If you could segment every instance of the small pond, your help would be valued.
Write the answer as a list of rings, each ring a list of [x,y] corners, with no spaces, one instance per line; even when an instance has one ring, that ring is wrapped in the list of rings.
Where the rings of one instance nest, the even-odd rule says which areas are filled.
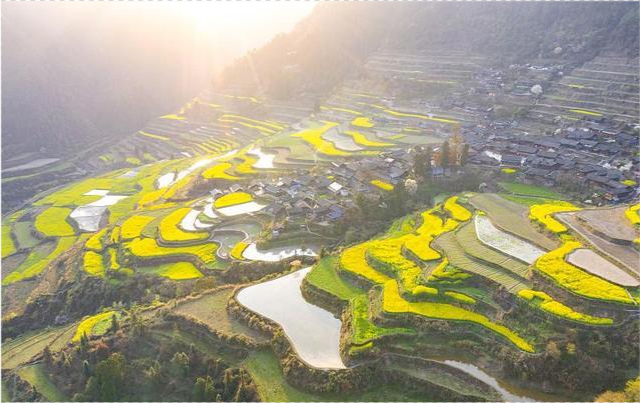
[[[242,289],[237,295],[237,300],[245,307],[279,324],[283,329],[300,358],[310,365],[318,368],[331,369],[345,368],[339,352],[341,321],[333,316],[330,312],[311,304],[304,299],[300,288],[302,281],[311,268],[309,267],[282,277]]]
[[[310,248],[304,249],[300,248],[286,247],[275,248],[264,250],[258,250],[256,243],[251,243],[245,250],[243,253],[243,257],[248,260],[271,262],[276,262],[295,256],[316,256],[316,252]]]
[[[267,206],[253,201],[251,202],[244,203],[222,208],[215,210],[219,213],[225,216],[234,216],[256,212],[261,210]]]
[[[252,165],[253,168],[262,169],[273,169],[274,167],[273,163],[276,156],[276,154],[271,154],[263,152],[260,148],[256,148],[246,152],[249,155],[255,156],[259,158],[257,162]]]

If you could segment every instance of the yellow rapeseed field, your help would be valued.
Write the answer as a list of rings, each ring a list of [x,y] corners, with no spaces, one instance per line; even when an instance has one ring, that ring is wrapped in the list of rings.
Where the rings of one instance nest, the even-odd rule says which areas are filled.
[[[566,232],[567,228],[553,217],[553,214],[563,212],[567,212],[580,210],[580,208],[575,206],[570,203],[561,201],[556,201],[543,204],[533,205],[530,208],[529,218],[539,222],[552,232],[558,234]]]
[[[526,289],[518,292],[518,296],[527,300],[538,306],[543,310],[557,316],[567,319],[579,322],[596,325],[608,325],[613,324],[613,320],[610,318],[595,317],[590,315],[577,312],[565,305],[555,300],[545,292]]]
[[[182,220],[191,210],[191,209],[187,207],[185,208],[181,208],[174,211],[163,219],[161,221],[159,225],[159,234],[162,240],[169,242],[180,242],[203,241],[209,238],[209,233],[205,232],[188,232],[181,229],[178,226]]]
[[[575,249],[582,247],[581,243],[574,241],[567,241],[560,247],[540,257],[535,263],[535,268],[545,275],[552,279],[559,285],[569,290],[578,295],[588,298],[622,303],[625,304],[634,304],[634,301],[623,287],[616,285],[598,277],[590,274],[565,261],[565,256]]]
[[[235,205],[249,202],[253,201],[253,197],[251,194],[243,192],[236,192],[221,196],[214,201],[214,207],[218,209]]]
[[[492,331],[505,338],[522,350],[528,352],[535,352],[534,347],[521,337],[509,329],[505,326],[492,322],[488,318],[481,314],[474,312],[449,304],[423,301],[419,302],[411,302],[403,299],[400,294],[396,281],[389,281],[384,284],[383,301],[383,311],[390,313],[407,313],[414,314],[434,319],[461,321],[472,323],[482,326]]]

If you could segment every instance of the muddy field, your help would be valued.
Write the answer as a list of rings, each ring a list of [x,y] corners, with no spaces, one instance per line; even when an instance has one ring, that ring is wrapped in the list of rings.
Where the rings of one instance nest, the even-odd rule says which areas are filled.
[[[586,225],[592,228],[596,231],[613,240],[619,239],[624,241],[631,242],[640,236],[626,217],[624,213],[626,206],[615,207],[617,208],[603,209],[589,209],[581,211],[576,214],[578,218],[586,223]]]
[[[640,269],[637,264],[640,260],[640,254],[633,247],[617,244],[609,241],[604,238],[597,235],[592,232],[576,217],[574,213],[562,213],[555,216],[571,229],[584,238],[592,245],[601,252],[608,256],[614,261],[619,262],[627,272],[640,274]]]
[[[610,262],[591,250],[582,248],[574,251],[567,256],[567,261],[572,264],[580,268],[593,274],[617,284],[624,286],[635,287],[640,285],[640,281],[619,267]]]

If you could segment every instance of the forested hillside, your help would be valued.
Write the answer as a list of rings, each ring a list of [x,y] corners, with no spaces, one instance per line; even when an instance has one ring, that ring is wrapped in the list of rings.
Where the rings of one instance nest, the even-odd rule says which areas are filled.
[[[181,50],[187,33],[178,27],[168,32],[166,19],[149,17],[135,20],[140,14],[115,14],[112,9],[93,4],[95,12],[65,12],[66,8],[34,9],[21,5],[2,4],[2,112],[3,156],[14,156],[20,153],[39,150],[43,146],[53,155],[72,155],[74,151],[82,150],[99,139],[121,137],[132,133],[154,117],[172,110],[199,91],[205,83],[194,80],[187,72],[183,63],[166,63],[167,59],[189,60],[188,49]],[[133,25],[139,27],[134,31],[130,30]]]
[[[638,3],[601,4],[597,3],[536,3],[520,4],[498,3],[437,3],[389,4],[333,3],[322,4],[290,34],[277,37],[270,44],[238,61],[235,65],[226,70],[221,85],[225,87],[237,86],[240,82],[277,97],[291,97],[306,92],[323,92],[340,82],[348,73],[357,71],[360,64],[371,52],[380,49],[412,50],[418,53],[431,51],[468,50],[490,54],[498,62],[519,63],[542,58],[551,58],[578,63],[588,60],[602,52],[611,52],[623,55],[633,55],[638,53]]]

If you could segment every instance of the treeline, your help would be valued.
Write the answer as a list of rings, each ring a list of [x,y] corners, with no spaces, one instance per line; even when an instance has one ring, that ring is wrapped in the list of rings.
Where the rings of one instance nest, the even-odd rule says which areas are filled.
[[[174,327],[164,331],[162,327],[149,327],[139,315],[134,313],[130,319],[130,325],[123,330],[117,320],[113,320],[107,336],[92,340],[85,335],[81,339],[79,344],[55,354],[46,349],[42,358],[44,369],[59,389],[75,401],[165,401],[169,400],[210,401],[260,401],[254,382],[248,372],[242,368],[235,367],[204,350],[186,342],[182,335],[183,330],[174,323]]]

